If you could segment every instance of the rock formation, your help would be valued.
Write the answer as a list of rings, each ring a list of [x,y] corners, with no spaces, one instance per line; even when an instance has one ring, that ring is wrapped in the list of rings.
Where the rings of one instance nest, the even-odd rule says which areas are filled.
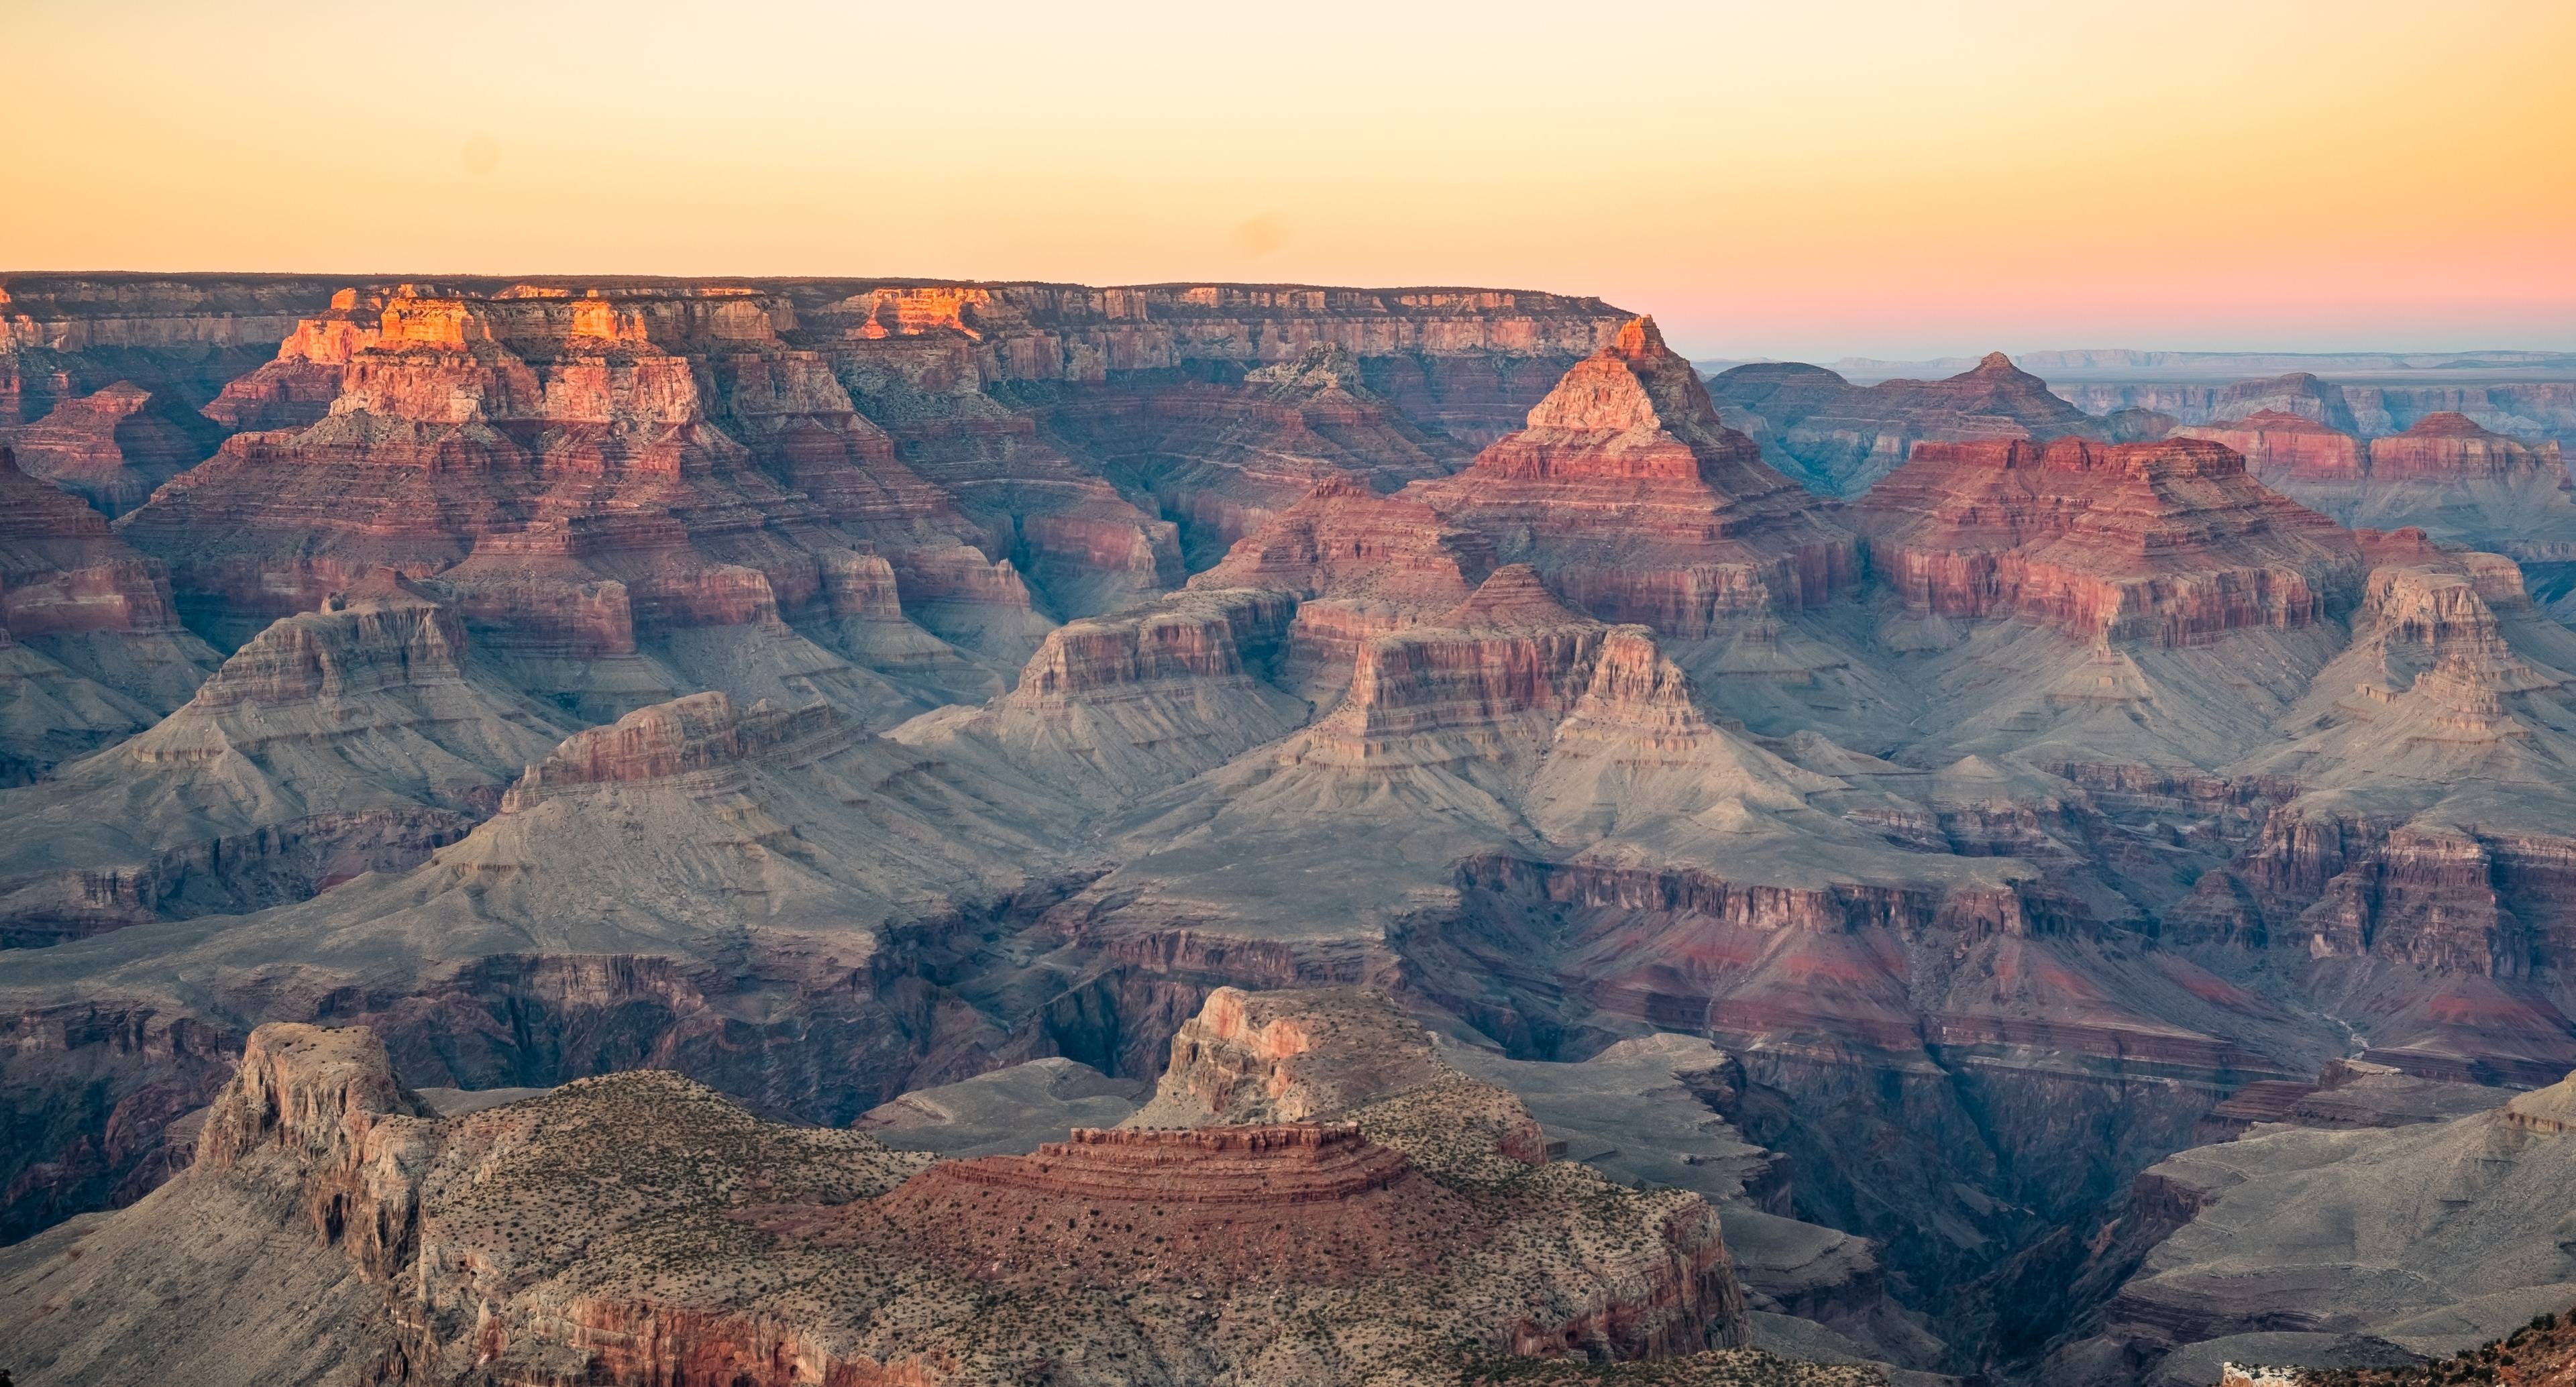
[[[2569,499],[2564,462],[2556,441],[2531,444],[2497,433],[2456,412],[2429,412],[2404,432],[2364,440],[2295,415],[2267,412],[2236,422],[2182,428],[2178,435],[2213,439],[2243,451],[2259,479],[2349,526],[2422,530],[2439,542],[2506,554],[2521,563],[2532,586],[2554,597],[2576,576],[2576,502]]]
[[[334,600],[323,610],[282,620],[235,654],[176,713],[116,747],[69,765],[0,812],[0,939],[22,947],[163,918],[239,912],[301,898],[368,871],[402,871],[458,837],[497,806],[503,788],[564,733],[545,712],[499,681],[470,669],[462,627],[453,613],[387,575]]]
[[[73,497],[19,471],[12,450],[0,448],[0,693],[0,783],[21,784],[60,761],[127,735],[184,702],[217,661],[214,652],[179,625],[164,569],[119,541],[99,515]]]
[[[1722,425],[1696,373],[1665,345],[1650,318],[1627,323],[1614,342],[1575,368],[1529,414],[1526,428],[1495,442],[1457,477],[1416,484],[1406,490],[1450,522],[1488,535],[1504,562],[1528,562],[1574,605],[1605,620],[1642,623],[1673,637],[1705,637],[1733,614],[1819,605],[1857,580],[1856,550],[1850,538],[1815,499],[1766,465],[1750,440]]]
[[[2174,436],[2207,439],[2229,447],[2244,456],[2249,471],[2268,485],[2278,487],[2307,482],[2339,482],[2357,480],[2366,472],[2366,445],[2353,435],[2306,417],[2278,410],[2264,410],[2237,420],[2178,428]]]
[[[2264,489],[2247,476],[2243,457],[2224,447],[2186,442],[2102,446],[2063,439],[2055,443],[1925,444],[1906,468],[1876,488],[1856,513],[1877,564],[1908,609],[1951,618],[2009,614],[2077,636],[2185,645],[2247,627],[2298,627],[2322,621],[2337,600],[2349,600],[2359,556],[2334,524]]]
[[[1380,492],[1455,470],[1468,456],[1455,441],[1417,426],[1367,389],[1364,366],[1346,347],[1314,347],[1297,359],[1252,369],[1235,388],[1206,385],[1124,392],[1063,405],[1049,412],[1050,428],[1101,462],[1111,479],[1154,497],[1162,512],[1179,523],[1184,560],[1193,569],[1203,568],[1326,479],[1355,475]]]
[[[1917,442],[2106,437],[2101,423],[2050,391],[2046,382],[2017,368],[2003,353],[1991,353],[1971,370],[1940,381],[1893,379],[1858,388],[1830,370],[1797,363],[1765,363],[1734,368],[1711,379],[1707,386],[1718,407],[1762,445],[1764,459],[1822,493],[1854,497],[1906,462]]]
[[[121,380],[89,395],[64,400],[39,421],[15,430],[0,430],[0,437],[14,437],[21,469],[71,491],[108,516],[118,516],[139,506],[159,484],[212,454],[219,434],[215,425],[170,397]]]
[[[12,1303],[50,1308],[0,1327],[0,1354],[52,1377],[162,1371],[212,1383],[329,1381],[399,1372],[441,1380],[466,1371],[510,1381],[569,1371],[593,1381],[646,1383],[680,1372],[740,1381],[1011,1383],[1039,1370],[1068,1382],[1467,1380],[1475,1361],[1680,1355],[1741,1340],[1744,1314],[1713,1215],[1693,1194],[1628,1191],[1579,1166],[1510,1160],[1444,1118],[1473,1091],[1418,1093],[1358,1110],[1349,1124],[1083,1134],[1032,1156],[932,1163],[853,1134],[764,1123],[677,1075],[647,1072],[584,1081],[541,1096],[441,1117],[395,1078],[382,1044],[366,1031],[271,1025],[253,1033],[235,1079],[213,1104],[190,1169],[134,1210],[70,1225],[0,1254]],[[122,1294],[119,1282],[149,1275],[162,1285],[232,1285],[244,1300],[216,1334],[181,1329],[182,1298]],[[1798,1366],[1737,1355],[1750,1380],[1807,1380]]]
[[[2131,1202],[2135,1266],[2085,1334],[2063,1345],[2045,1370],[2048,1380],[2068,1382],[2217,1381],[2222,1362],[2377,1367],[2452,1355],[2567,1307],[2576,1291],[2566,1274],[2565,1221],[2576,1157],[2566,1146],[2570,1084],[2562,1083],[2517,1097],[2490,1111],[2439,1122],[2344,1131],[2269,1124],[2231,1142],[2185,1151],[2142,1174]]]

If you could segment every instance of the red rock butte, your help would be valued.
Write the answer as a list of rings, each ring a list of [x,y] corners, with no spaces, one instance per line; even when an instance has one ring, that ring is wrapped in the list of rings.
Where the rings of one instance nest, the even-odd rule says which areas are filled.
[[[1486,1231],[1467,1200],[1421,1175],[1401,1152],[1370,1142],[1350,1124],[1299,1124],[1183,1129],[1076,1129],[1068,1141],[1046,1144],[1031,1155],[939,1163],[880,1200],[879,1207],[923,1252],[971,1274],[1002,1280],[1072,1271],[1099,1285],[1166,1277],[1208,1286],[1267,1280],[1333,1284],[1434,1268],[1444,1250],[1473,1244]]]
[[[2324,618],[2332,602],[2351,596],[2361,577],[2361,551],[2341,526],[2255,483],[2234,450],[2200,439],[2109,446],[2070,437],[2042,445],[2025,441],[1921,444],[1908,464],[1875,488],[1855,510],[1876,567],[1911,609],[1947,616],[2010,615],[2086,637],[2151,638],[2163,644],[2190,644],[2241,628],[2302,626]]]
[[[1703,637],[1728,614],[1818,605],[1858,580],[1857,547],[1824,502],[1765,464],[1754,441],[1724,425],[1694,369],[1665,345],[1651,318],[1627,322],[1608,346],[1568,371],[1555,390],[1529,411],[1526,428],[1498,440],[1458,475],[1411,485],[1400,496],[1420,499],[1449,522],[1492,536],[1503,560],[1529,562],[1568,602],[1606,621],[1645,623],[1670,636]]]

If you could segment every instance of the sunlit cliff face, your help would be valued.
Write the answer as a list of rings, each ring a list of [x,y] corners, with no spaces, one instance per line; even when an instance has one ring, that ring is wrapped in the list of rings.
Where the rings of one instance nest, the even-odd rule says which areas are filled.
[[[1617,7],[1320,4],[1295,23],[1158,1],[1109,9],[1008,4],[960,30],[941,11],[792,1],[720,18],[684,5],[456,5],[430,30],[366,8],[292,3],[258,15],[131,1],[0,14],[30,137],[12,143],[0,266],[110,268],[859,273],[1132,282],[1195,278],[1342,283],[1502,283],[1589,293],[1656,312],[1686,354],[1897,352],[2096,339],[2130,345],[2535,345],[2576,316],[2575,218],[2576,9],[2547,0],[2465,4],[2431,24],[2408,2],[2061,6],[2029,1]]]

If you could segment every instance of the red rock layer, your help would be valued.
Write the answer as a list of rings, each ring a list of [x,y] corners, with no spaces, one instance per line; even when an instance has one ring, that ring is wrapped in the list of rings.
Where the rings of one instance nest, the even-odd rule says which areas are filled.
[[[639,709],[609,725],[576,732],[524,775],[502,799],[502,812],[518,812],[554,795],[582,786],[642,783],[725,769],[782,744],[831,728],[833,716],[823,704],[787,711],[764,702],[742,711],[721,691],[706,691]]]
[[[450,569],[486,540],[528,544],[570,561],[582,578],[624,582],[636,620],[646,627],[746,620],[766,604],[801,612],[820,596],[817,550],[857,539],[901,552],[906,545],[953,548],[956,519],[937,494],[894,462],[891,441],[856,413],[822,357],[786,347],[775,333],[794,316],[784,301],[716,289],[611,297],[529,287],[473,298],[409,286],[381,297],[372,330],[362,321],[369,301],[354,295],[288,342],[289,361],[339,370],[331,411],[308,428],[241,435],[125,523],[137,546],[169,556],[184,601],[227,632],[310,605],[380,565],[420,578]]]
[[[2449,411],[2428,414],[2403,433],[2371,440],[2369,447],[2370,472],[2374,480],[2472,481],[2535,474],[2564,478],[2565,466],[2559,445],[2553,441],[2533,445],[2486,429],[2464,415]]]
[[[1650,319],[1630,321],[1610,345],[1572,369],[1527,418],[1527,427],[1492,444],[1466,472],[1408,487],[1401,498],[1420,501],[1452,523],[1487,535],[1505,561],[1529,562],[1571,603],[1607,621],[1644,623],[1669,636],[1703,637],[1730,615],[1819,604],[1857,580],[1857,546],[1820,501],[1763,463],[1753,441],[1723,426],[1694,370],[1666,347]]]
[[[2174,430],[2174,436],[2215,441],[2242,454],[2250,471],[2267,482],[2296,481],[2346,481],[2358,479],[2365,469],[2363,444],[2354,436],[2303,416],[2276,410],[2265,410],[2231,422],[2186,427]]]
[[[202,460],[214,450],[215,428],[192,412],[131,383],[120,381],[88,396],[63,401],[41,421],[14,431],[21,469],[71,491],[111,517],[140,505],[160,483]]]
[[[1008,1283],[1062,1275],[1067,1263],[1083,1284],[1120,1286],[1166,1278],[1213,1289],[1263,1282],[1339,1285],[1378,1277],[1428,1273],[1448,1251],[1481,1241],[1488,1233],[1466,1199],[1420,1175],[1400,1152],[1370,1142],[1351,1126],[1295,1124],[1163,1131],[1078,1129],[1067,1142],[1047,1144],[1030,1156],[942,1162],[879,1201],[879,1208],[924,1254],[965,1274]]]
[[[1876,487],[1855,510],[1875,567],[1910,609],[1953,616],[2012,616],[2077,635],[2188,645],[2243,628],[2301,626],[2321,619],[2357,586],[2363,561],[2348,531],[2253,482],[2235,451],[2200,439],[2113,446],[2062,438],[2052,443],[1922,444],[1909,464]]]
[[[1186,554],[1193,566],[1204,566],[1337,472],[1361,477],[1379,491],[1453,471],[1468,455],[1454,441],[1419,429],[1367,389],[1360,361],[1338,346],[1313,349],[1296,360],[1251,370],[1237,387],[1192,382],[1172,387],[1085,392],[1053,407],[1046,416],[1051,434],[1098,461],[1115,481],[1155,497],[1163,514],[1180,523]]]
[[[1253,587],[1285,589],[1310,598],[1360,599],[1445,607],[1462,599],[1495,568],[1494,544],[1481,533],[1449,523],[1433,508],[1411,494],[1381,497],[1356,477],[1336,473],[1317,484],[1311,493],[1236,545],[1216,567],[1192,579],[1192,587]]]
[[[2003,353],[1992,353],[1967,372],[1939,381],[1893,379],[1858,388],[1830,370],[1797,363],[1759,363],[1725,371],[1709,382],[1714,399],[1758,438],[1767,454],[1824,490],[1850,497],[1903,463],[1917,442],[2103,437],[2108,426],[2052,392],[2044,380],[2018,369]]]
[[[104,518],[73,497],[19,470],[12,450],[0,449],[0,619],[14,639],[95,632],[177,632],[178,625],[167,579],[161,565],[139,556],[111,532]]]

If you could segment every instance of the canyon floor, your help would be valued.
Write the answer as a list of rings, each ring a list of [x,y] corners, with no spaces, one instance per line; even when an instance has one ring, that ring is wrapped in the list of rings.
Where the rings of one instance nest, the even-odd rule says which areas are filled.
[[[2576,380],[2048,382],[1998,353],[1947,377],[1866,382],[1791,362],[1699,373],[1644,319],[1593,299],[1499,290],[864,281],[0,275],[0,1363],[26,1383],[106,1381],[923,1384],[985,1382],[2215,1383],[2225,1371],[2410,1373],[2572,1305],[2576,903]]]

